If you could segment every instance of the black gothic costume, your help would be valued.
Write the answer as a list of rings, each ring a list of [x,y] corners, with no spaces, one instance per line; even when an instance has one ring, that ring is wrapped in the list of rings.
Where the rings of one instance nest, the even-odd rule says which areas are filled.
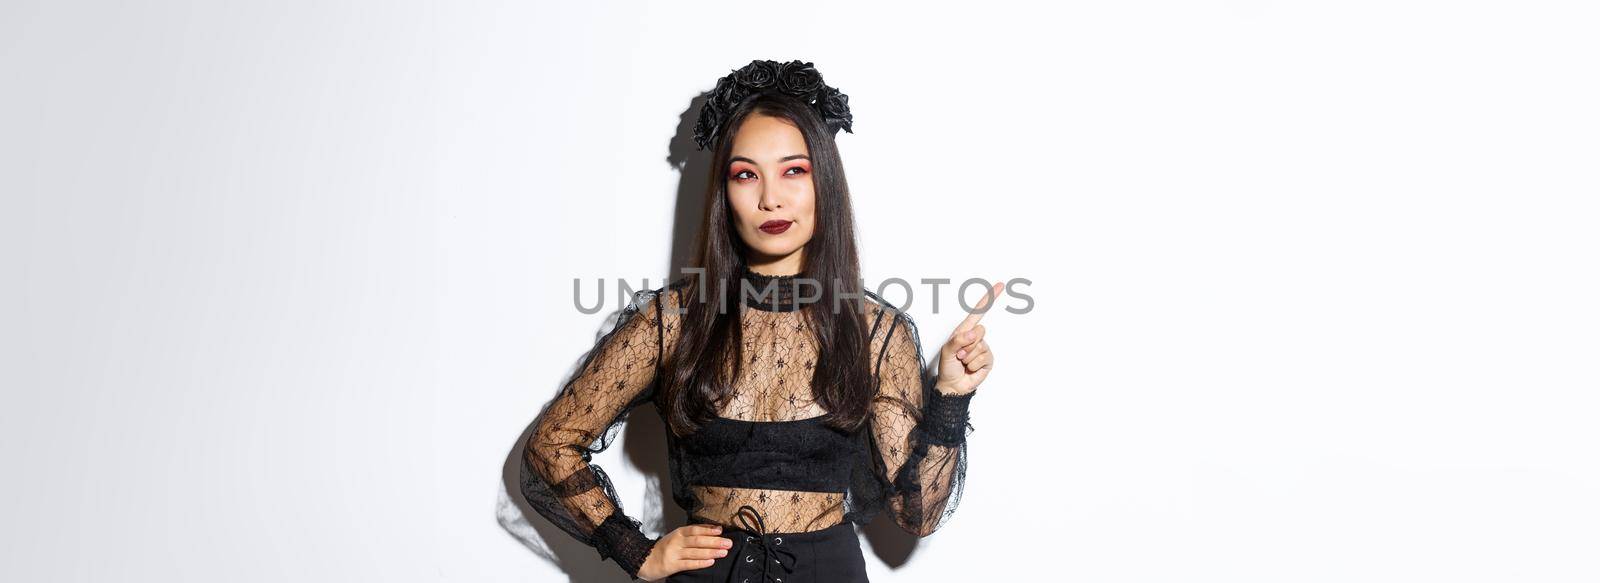
[[[947,396],[933,389],[933,377],[925,370],[917,330],[910,317],[871,292],[864,293],[872,377],[876,387],[870,422],[851,435],[816,421],[825,411],[812,399],[811,382],[818,351],[802,310],[826,308],[798,301],[793,276],[766,276],[745,269],[741,276],[754,290],[777,289],[778,297],[745,295],[741,316],[745,361],[731,397],[711,423],[680,439],[667,432],[673,498],[695,523],[720,523],[735,546],[711,567],[680,572],[668,581],[722,581],[772,583],[818,581],[867,581],[855,526],[867,524],[880,509],[888,509],[899,527],[922,537],[938,529],[955,510],[964,484],[969,402],[974,393]],[[606,474],[589,459],[606,448],[632,408],[655,399],[664,356],[671,354],[680,328],[676,308],[687,303],[684,278],[663,287],[638,292],[619,317],[615,328],[600,338],[570,383],[544,408],[526,445],[521,488],[533,509],[634,576],[657,539],[645,536],[638,520],[626,515]]]

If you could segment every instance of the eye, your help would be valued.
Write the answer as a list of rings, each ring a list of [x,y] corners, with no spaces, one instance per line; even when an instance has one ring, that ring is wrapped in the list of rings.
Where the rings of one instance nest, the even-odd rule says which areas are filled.
[[[751,174],[750,179],[754,179],[754,174],[750,170],[746,169],[742,169],[733,175],[730,179],[741,182],[742,182],[748,179],[742,177],[746,174]]]
[[[803,174],[809,171],[802,166],[796,166],[788,169],[789,170],[799,170],[800,172],[793,174],[796,175]],[[790,175],[786,169],[785,175]]]

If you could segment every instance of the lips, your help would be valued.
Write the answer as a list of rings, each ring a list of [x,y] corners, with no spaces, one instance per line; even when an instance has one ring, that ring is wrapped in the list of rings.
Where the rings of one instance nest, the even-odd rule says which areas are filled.
[[[781,220],[770,220],[760,225],[759,229],[769,234],[780,234],[787,230],[793,223],[793,221]]]

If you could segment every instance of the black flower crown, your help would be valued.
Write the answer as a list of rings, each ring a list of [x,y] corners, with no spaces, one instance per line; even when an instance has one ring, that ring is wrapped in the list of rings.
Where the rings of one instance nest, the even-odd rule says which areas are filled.
[[[728,118],[740,102],[746,98],[759,93],[778,93],[796,97],[816,109],[830,131],[836,133],[841,129],[851,133],[852,118],[848,105],[848,97],[836,88],[825,85],[820,74],[811,63],[796,60],[785,63],[768,60],[755,60],[747,65],[721,78],[702,107],[694,131],[694,139],[701,150],[709,149],[725,127]]]

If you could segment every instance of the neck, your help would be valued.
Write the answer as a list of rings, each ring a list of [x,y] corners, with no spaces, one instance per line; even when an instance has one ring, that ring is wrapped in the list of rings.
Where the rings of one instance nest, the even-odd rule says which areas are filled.
[[[797,283],[798,273],[782,273],[772,274],[755,271],[751,266],[747,265],[741,269],[737,293],[743,305],[753,309],[771,312],[785,312],[798,310],[819,299],[805,296],[818,294],[812,285],[802,291]]]
[[[794,252],[782,257],[775,257],[759,256],[753,253],[747,258],[747,265],[751,271],[761,275],[774,276],[782,276],[795,275],[801,272],[804,266],[804,246]]]

